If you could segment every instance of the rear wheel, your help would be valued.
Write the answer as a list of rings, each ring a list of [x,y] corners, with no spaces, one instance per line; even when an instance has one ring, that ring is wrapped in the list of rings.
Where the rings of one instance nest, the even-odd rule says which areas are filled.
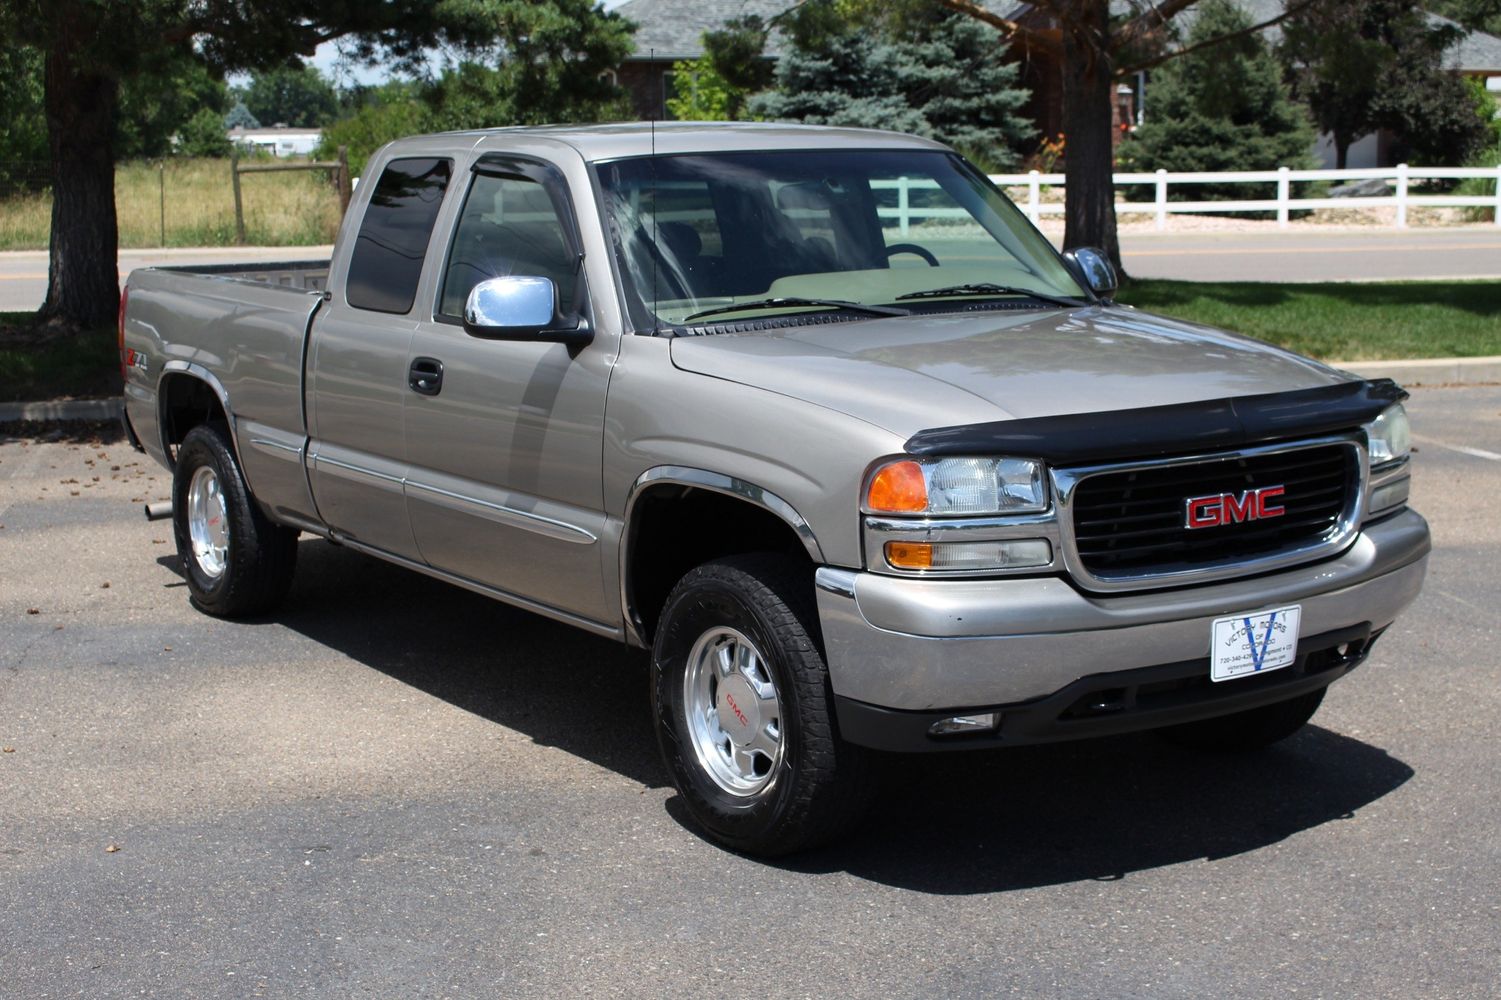
[[[834,724],[826,665],[815,640],[816,617],[808,567],[782,557],[757,555],[721,559],[693,569],[673,588],[660,619],[653,655],[653,707],[660,748],[673,780],[695,820],[719,842],[747,853],[771,857],[813,847],[841,836],[860,818],[869,802],[873,786],[867,752],[840,739]]]
[[[1159,735],[1174,744],[1212,752],[1244,752],[1260,749],[1291,736],[1312,718],[1324,698],[1325,689],[1321,688],[1289,700],[1228,715],[1164,728],[1158,731]]]
[[[174,533],[181,565],[193,605],[208,613],[228,618],[264,614],[279,603],[289,589],[296,563],[297,531],[272,523],[259,509],[250,494],[236,460],[225,427],[209,423],[190,429],[179,449],[174,474],[173,501]]]

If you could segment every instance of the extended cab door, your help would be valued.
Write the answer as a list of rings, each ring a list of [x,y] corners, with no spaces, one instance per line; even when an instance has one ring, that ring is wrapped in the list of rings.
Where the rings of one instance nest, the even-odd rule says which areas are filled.
[[[605,592],[600,540],[603,536],[602,447],[606,387],[618,339],[600,334],[585,346],[546,342],[480,339],[465,332],[461,318],[470,289],[482,279],[510,275],[541,275],[555,282],[562,314],[583,318],[589,313],[576,215],[562,171],[544,160],[488,154],[474,166],[436,284],[436,299],[428,316],[416,324],[408,361],[435,371],[437,381],[406,395],[408,506],[416,541],[424,558],[435,568],[598,623],[618,620],[619,598]]]
[[[404,489],[408,467],[403,420],[409,389],[409,349],[417,324],[412,316],[428,248],[452,173],[452,159],[440,157],[407,157],[390,160],[380,172],[347,258],[342,282],[332,275],[335,291],[315,320],[308,368],[309,462],[312,485],[319,514],[328,525],[361,544],[416,561],[421,558],[410,528]]]

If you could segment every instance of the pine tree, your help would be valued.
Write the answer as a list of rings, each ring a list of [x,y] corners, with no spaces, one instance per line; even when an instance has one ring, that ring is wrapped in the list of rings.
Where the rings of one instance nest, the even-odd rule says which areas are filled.
[[[812,123],[893,129],[931,137],[957,147],[988,169],[1005,169],[1019,163],[1018,149],[1034,132],[1020,112],[1030,95],[1017,84],[1017,66],[999,59],[993,31],[974,20],[944,14],[910,26],[903,32],[849,30],[798,40],[778,64],[774,89],[751,99],[750,112],[761,118]]]
[[[1313,128],[1305,110],[1294,102],[1282,81],[1279,63],[1258,35],[1248,34],[1197,52],[1191,52],[1154,72],[1147,85],[1146,121],[1120,146],[1119,161],[1122,169],[1185,171],[1264,170],[1287,166],[1297,169],[1312,166]],[[1227,0],[1206,0],[1200,6],[1185,47],[1251,27],[1251,18]],[[1220,200],[1265,197],[1264,187],[1230,184],[1183,187],[1180,197],[1190,200]]]

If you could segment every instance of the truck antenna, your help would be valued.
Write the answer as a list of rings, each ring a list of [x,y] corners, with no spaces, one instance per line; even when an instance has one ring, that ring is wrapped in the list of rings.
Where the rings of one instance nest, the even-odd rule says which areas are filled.
[[[651,201],[652,221],[651,244],[652,288],[652,303],[651,310],[654,321],[654,335],[660,333],[660,315],[658,309],[658,277],[659,265],[658,220],[659,208],[658,203],[655,137],[655,125],[657,118],[665,107],[665,73],[659,76],[659,104],[653,111],[653,115],[649,122],[651,177]],[[649,52],[649,58],[655,65],[655,51],[653,47]]]

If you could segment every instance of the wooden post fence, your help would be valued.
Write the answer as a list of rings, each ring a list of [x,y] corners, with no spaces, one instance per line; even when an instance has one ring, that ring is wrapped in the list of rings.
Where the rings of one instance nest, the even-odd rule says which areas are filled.
[[[231,155],[232,186],[234,199],[236,243],[242,245],[246,243],[246,235],[240,178],[242,174],[291,171],[326,170],[339,199],[341,216],[347,212],[352,194],[352,180],[348,162],[347,145],[338,147],[336,160],[330,161],[313,161],[293,163],[253,163],[242,165],[240,161],[240,150],[237,144],[232,146]]]

